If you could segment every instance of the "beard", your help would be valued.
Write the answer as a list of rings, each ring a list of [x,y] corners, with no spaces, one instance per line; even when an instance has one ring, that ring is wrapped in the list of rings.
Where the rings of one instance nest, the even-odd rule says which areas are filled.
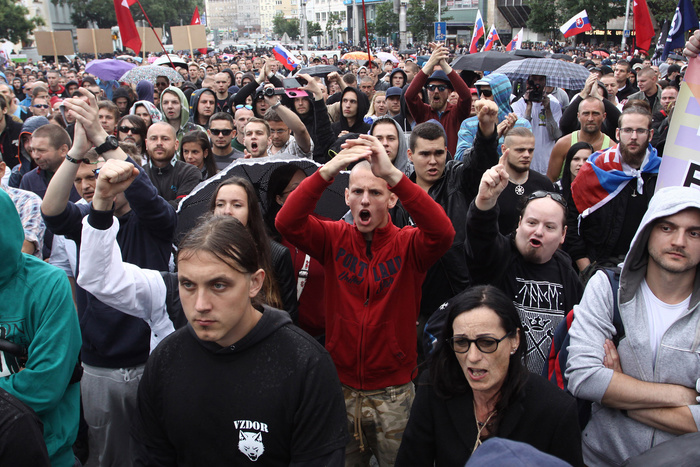
[[[622,161],[634,168],[640,168],[646,154],[648,141],[639,141],[636,143],[640,146],[638,148],[633,150],[629,148],[627,144],[620,142],[620,149]]]

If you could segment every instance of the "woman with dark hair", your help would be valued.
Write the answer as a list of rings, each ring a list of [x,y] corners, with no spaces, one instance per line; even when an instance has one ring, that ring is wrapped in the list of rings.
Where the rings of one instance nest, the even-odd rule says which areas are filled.
[[[573,203],[571,196],[571,184],[577,175],[579,170],[594,151],[592,145],[586,142],[577,142],[571,146],[567,153],[563,169],[563,173],[561,179],[554,184],[557,190],[564,196],[568,203]]]
[[[147,133],[147,126],[143,119],[135,115],[126,115],[120,119],[117,125],[117,137],[119,141],[124,141],[129,142],[135,145],[144,161],[147,159],[146,145]]]
[[[265,279],[262,292],[265,303],[273,307],[283,309],[289,312],[294,322],[297,322],[298,307],[296,298],[293,267],[289,250],[277,242],[270,239],[266,232],[258,198],[253,185],[246,179],[238,177],[232,177],[222,182],[213,194],[210,201],[209,211],[215,215],[236,217],[245,225],[255,241],[259,256],[260,265],[265,272]]]
[[[275,220],[276,216],[288,197],[306,177],[304,171],[292,163],[288,163],[280,166],[272,172],[268,184],[265,221],[272,238],[288,248],[293,262],[294,280],[297,286],[297,296],[299,312],[298,326],[322,342],[325,334],[324,281],[325,276],[323,266],[316,260],[287,241],[280,235],[275,226]]]
[[[525,362],[527,344],[518,313],[511,299],[494,286],[474,286],[450,301],[444,326],[428,370],[423,375],[397,457],[396,466],[464,466],[472,454],[487,438],[498,437],[523,442],[576,466],[583,466],[580,433],[575,399],[539,376],[528,372]]]
[[[217,173],[217,168],[211,150],[211,146],[209,138],[205,132],[198,130],[194,130],[184,135],[180,144],[180,159],[200,169],[202,176],[202,180],[206,180]]]

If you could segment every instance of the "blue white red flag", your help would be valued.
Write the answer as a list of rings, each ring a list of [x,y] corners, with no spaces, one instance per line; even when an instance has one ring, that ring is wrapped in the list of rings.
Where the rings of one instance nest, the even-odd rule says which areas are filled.
[[[302,65],[299,62],[285,47],[278,45],[273,48],[273,54],[278,61],[288,70],[293,71],[297,67]]]
[[[479,10],[477,10],[477,14],[474,27],[474,30],[470,44],[469,53],[478,53],[477,44],[479,39],[484,36],[485,30],[483,20],[481,14]]]
[[[524,28],[520,28],[522,29],[514,36],[510,42],[506,47],[506,51],[510,51],[517,50],[522,48],[522,41],[524,32]]]
[[[584,10],[579,13],[566,22],[563,26],[559,29],[566,38],[588,31],[592,29],[586,10]]]
[[[495,25],[492,25],[488,35],[481,50],[482,52],[491,50],[496,40],[500,41],[500,38],[495,27]]]
[[[572,185],[572,196],[577,209],[581,213],[581,217],[584,218],[604,205],[612,199],[629,183],[636,183],[638,192],[643,193],[643,182],[641,174],[646,173],[658,173],[661,159],[658,155],[656,149],[648,144],[648,154],[641,171],[630,173],[625,172],[621,162],[622,158],[617,144],[609,148],[592,154],[581,168]]]

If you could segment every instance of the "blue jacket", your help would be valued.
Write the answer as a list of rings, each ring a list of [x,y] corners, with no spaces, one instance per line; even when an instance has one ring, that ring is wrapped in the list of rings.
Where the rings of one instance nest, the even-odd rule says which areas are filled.
[[[167,270],[171,251],[171,243],[177,223],[177,217],[174,208],[159,195],[142,168],[128,158],[141,172],[124,193],[132,210],[119,218],[120,228],[117,238],[124,261],[149,269]],[[150,328],[142,319],[124,314],[100,302],[92,295],[78,288],[78,310],[83,339],[81,358],[86,364],[106,368],[128,368],[145,363],[149,353]],[[64,212],[56,216],[44,216],[45,223],[54,233],[64,235],[80,244],[82,228],[82,218],[90,212],[90,205],[68,203]]]
[[[498,123],[502,122],[513,111],[510,105],[510,100],[512,92],[512,86],[509,80],[505,75],[498,73],[491,73],[482,79],[490,84],[493,94],[493,99],[499,108],[498,117]],[[461,161],[466,151],[472,147],[478,126],[478,117],[474,116],[463,121],[458,132],[458,140],[455,159]],[[531,130],[531,124],[525,118],[518,118],[514,127],[525,127]],[[504,138],[502,137],[498,140],[497,151],[501,156],[501,148]]]

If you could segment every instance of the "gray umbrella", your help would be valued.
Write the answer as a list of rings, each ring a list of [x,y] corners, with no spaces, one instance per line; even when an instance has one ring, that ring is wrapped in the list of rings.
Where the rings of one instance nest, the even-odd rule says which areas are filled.
[[[522,60],[525,58],[510,54],[493,51],[487,51],[471,54],[458,56],[451,64],[451,67],[457,70],[490,71],[494,70],[505,64],[515,60]]]
[[[589,71],[581,65],[553,59],[549,58],[530,58],[522,60],[510,62],[502,66],[493,72],[505,74],[512,81],[521,80],[525,80],[531,75],[541,75],[547,77],[547,85],[572,90],[582,89],[589,75]]]

